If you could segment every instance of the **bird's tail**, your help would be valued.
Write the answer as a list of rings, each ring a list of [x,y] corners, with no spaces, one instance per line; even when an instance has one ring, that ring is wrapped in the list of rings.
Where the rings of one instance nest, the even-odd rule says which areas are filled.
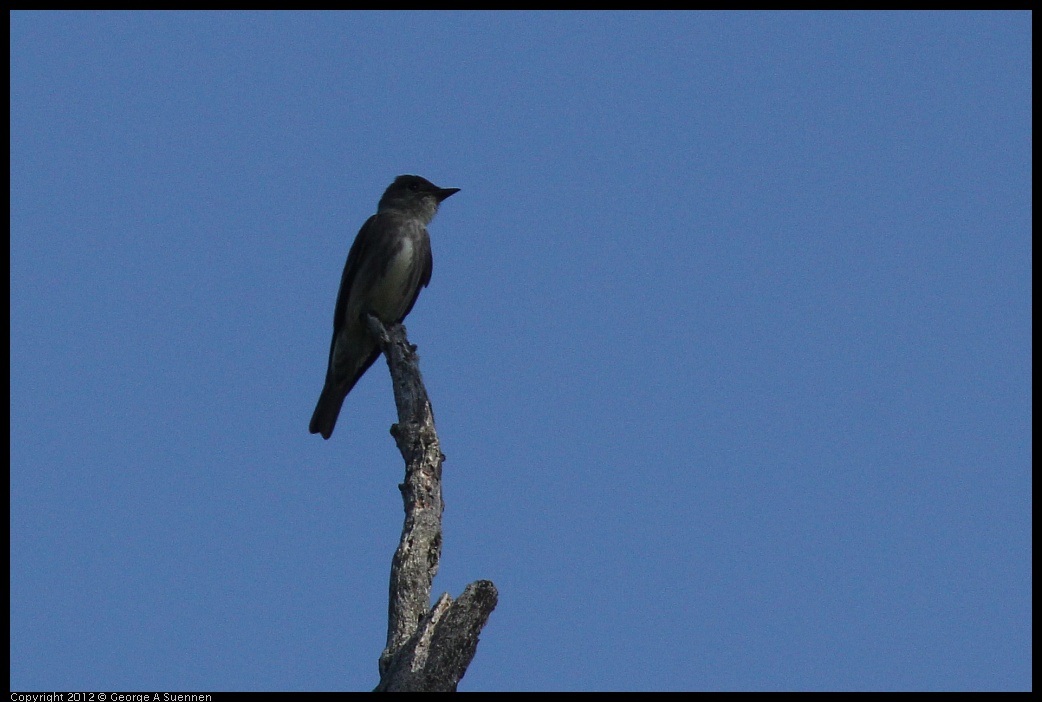
[[[312,417],[309,426],[310,433],[320,433],[324,439],[329,439],[335,426],[347,393],[341,391],[331,383],[327,383],[323,389]]]

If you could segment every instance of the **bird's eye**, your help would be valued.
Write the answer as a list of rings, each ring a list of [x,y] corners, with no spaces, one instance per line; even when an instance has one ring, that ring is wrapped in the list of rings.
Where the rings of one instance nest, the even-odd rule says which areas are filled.
[[[420,186],[416,183],[414,182],[409,184],[408,188],[409,190],[414,192],[418,190]]]

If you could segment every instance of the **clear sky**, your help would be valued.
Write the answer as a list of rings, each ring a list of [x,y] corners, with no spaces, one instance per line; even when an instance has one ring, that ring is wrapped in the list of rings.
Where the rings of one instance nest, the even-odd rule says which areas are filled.
[[[306,431],[323,381],[337,287],[349,244],[394,176],[410,172],[463,191],[446,201],[431,227],[434,275],[408,319],[446,453],[444,551],[434,595],[490,578],[501,594],[461,690],[1025,690],[1031,688],[1031,18],[1030,14],[420,13],[12,13],[11,24],[11,688],[21,690],[364,690],[373,688],[385,636],[389,565],[402,525],[402,462],[387,429],[396,419],[386,364],[379,360],[350,395],[330,442]]]

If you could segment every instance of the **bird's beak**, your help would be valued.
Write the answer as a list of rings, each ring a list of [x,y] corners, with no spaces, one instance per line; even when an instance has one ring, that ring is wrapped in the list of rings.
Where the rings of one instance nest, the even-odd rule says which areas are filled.
[[[436,196],[439,203],[443,201],[452,195],[460,191],[460,188],[439,188],[436,193]]]

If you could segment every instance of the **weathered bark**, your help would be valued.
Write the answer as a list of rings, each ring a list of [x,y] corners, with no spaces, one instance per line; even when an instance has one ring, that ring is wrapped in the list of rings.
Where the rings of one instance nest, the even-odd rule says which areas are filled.
[[[479,634],[497,603],[498,593],[490,581],[477,581],[468,586],[456,601],[444,593],[434,606],[430,607],[432,581],[438,569],[442,542],[441,519],[443,508],[441,485],[443,455],[435,429],[432,409],[419,371],[416,347],[409,344],[404,327],[399,324],[386,327],[374,317],[368,316],[369,332],[378,339],[390,369],[399,421],[390,430],[406,464],[405,482],[400,485],[406,515],[401,538],[392,562],[389,596],[388,640],[379,662],[381,680],[375,691],[455,691],[475,653]]]

